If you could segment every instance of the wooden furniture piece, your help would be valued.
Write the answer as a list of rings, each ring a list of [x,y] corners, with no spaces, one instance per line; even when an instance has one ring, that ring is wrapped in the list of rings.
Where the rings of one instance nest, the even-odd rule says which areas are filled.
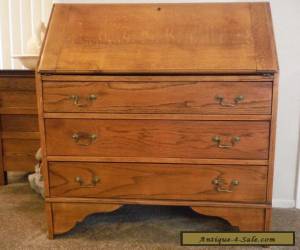
[[[4,185],[7,181],[6,175],[7,171],[34,171],[35,159],[34,155],[39,146],[38,118],[37,114],[35,86],[35,75],[33,71],[21,70],[1,70],[0,73],[0,148],[1,152],[0,165],[0,185]]]
[[[113,211],[125,204],[148,204],[189,206],[197,213],[222,217],[241,230],[269,230],[271,221],[272,186],[277,96],[278,70],[269,5],[265,3],[250,3],[228,4],[212,4],[80,5],[72,4],[54,5],[37,72],[37,87],[39,119],[44,160],[46,204],[50,239],[56,234],[65,233],[91,213]]]

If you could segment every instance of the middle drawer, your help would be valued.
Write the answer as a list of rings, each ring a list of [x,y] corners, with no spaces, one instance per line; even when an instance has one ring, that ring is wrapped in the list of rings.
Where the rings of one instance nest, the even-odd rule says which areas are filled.
[[[141,157],[174,158],[209,159],[217,158],[222,159],[268,159],[269,137],[269,121],[193,121],[171,120],[119,120],[81,119],[45,119],[46,136],[47,154],[51,156],[88,156],[111,157]]]

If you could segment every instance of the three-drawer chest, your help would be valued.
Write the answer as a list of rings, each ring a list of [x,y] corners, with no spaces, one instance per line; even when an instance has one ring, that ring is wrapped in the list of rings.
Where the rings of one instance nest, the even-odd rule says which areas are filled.
[[[212,4],[54,4],[36,75],[39,121],[43,154],[43,171],[45,179],[46,208],[48,223],[49,237],[69,231],[89,214],[114,211],[126,204],[188,206],[196,212],[205,215],[222,217],[241,230],[270,230],[278,76],[278,69],[269,4],[264,3]]]

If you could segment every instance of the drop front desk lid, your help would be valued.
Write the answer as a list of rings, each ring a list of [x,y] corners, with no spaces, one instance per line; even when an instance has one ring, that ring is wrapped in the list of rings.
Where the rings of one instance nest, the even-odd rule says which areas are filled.
[[[160,73],[169,74],[180,73],[184,74],[221,73],[247,73],[274,72],[278,70],[272,27],[269,4],[265,3],[221,3],[209,4],[80,4],[54,4],[38,68],[39,72],[74,74],[124,74],[145,73],[153,74]]]

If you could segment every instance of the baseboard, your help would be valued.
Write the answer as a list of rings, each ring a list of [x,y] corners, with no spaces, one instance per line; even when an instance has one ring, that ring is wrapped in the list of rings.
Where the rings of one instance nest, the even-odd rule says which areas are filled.
[[[273,207],[276,208],[295,208],[295,200],[287,200],[277,199],[273,199],[272,204]]]

